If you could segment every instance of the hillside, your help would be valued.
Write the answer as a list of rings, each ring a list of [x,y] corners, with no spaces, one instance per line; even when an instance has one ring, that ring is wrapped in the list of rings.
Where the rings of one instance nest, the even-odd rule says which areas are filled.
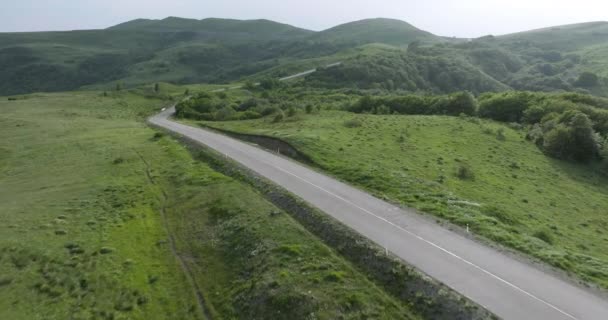
[[[589,282],[608,288],[608,255],[605,250],[607,218],[602,211],[608,204],[605,194],[608,190],[608,100],[587,95],[520,92],[484,94],[477,100],[469,94],[459,93],[447,96],[429,95],[393,95],[361,96],[354,90],[316,90],[294,86],[271,90],[233,91],[228,94],[205,94],[177,105],[177,116],[192,124],[240,133],[268,136],[287,141],[307,163],[378,196],[470,229],[475,235],[528,255]],[[282,154],[295,154],[288,150]]]
[[[307,83],[312,86],[331,88],[349,87],[365,89],[397,90],[441,93],[466,90],[476,93],[491,91],[503,91],[510,88],[484,72],[465,58],[445,53],[407,51],[397,48],[382,46],[365,46],[344,60],[341,65],[320,70],[307,78]]]
[[[266,20],[240,20],[211,18],[199,20],[174,17],[169,17],[161,20],[157,20],[139,19],[120,24],[109,28],[106,30],[123,31],[127,30],[134,31],[157,32],[188,32],[196,34],[194,38],[201,40],[226,40],[225,36],[241,40],[253,41],[251,40],[267,41],[281,39],[289,39],[306,36],[315,32],[298,28],[288,25]]]
[[[466,89],[472,92],[499,91],[510,89],[538,91],[575,91],[605,96],[608,94],[608,23],[598,22],[550,28],[498,37],[488,36],[465,42],[444,42],[433,44],[413,43],[407,50],[403,49],[376,51],[372,54],[364,54],[347,57],[341,66],[310,76],[311,84],[315,86],[328,87],[346,86],[370,89],[378,88],[389,89],[393,88],[409,90],[447,93]],[[414,80],[421,77],[424,83]],[[402,51],[398,54],[394,53],[398,50]]]
[[[363,44],[370,43],[381,43],[399,46],[406,45],[415,41],[438,41],[439,37],[425,31],[419,29],[403,21],[390,19],[377,18],[357,21],[344,24],[322,31],[312,36],[311,38],[318,41],[323,41],[349,43]]]
[[[506,44],[510,44],[515,47],[520,46],[524,46],[528,43],[534,43],[534,45],[547,50],[570,51],[574,51],[583,47],[608,43],[608,22],[601,21],[599,22],[593,22],[577,24],[557,26],[505,35],[496,38],[497,40]]]
[[[194,157],[182,144],[143,124],[145,117],[159,110],[167,102],[126,91],[105,96],[98,92],[83,92],[29,95],[14,101],[0,100],[0,185],[0,318],[16,320],[47,319],[282,319],[355,319],[366,318],[389,319],[422,319],[411,307],[417,303],[397,299],[369,280],[369,276],[309,232],[288,214],[271,204],[249,185],[214,171],[209,164]]]
[[[161,81],[179,84],[194,83],[224,83],[252,76],[283,75],[338,61],[345,62],[341,65],[310,77],[310,85],[325,87],[347,86],[367,89],[402,90],[446,93],[465,89],[477,93],[510,89],[544,91],[578,91],[608,96],[608,23],[600,22],[550,28],[497,37],[489,36],[468,41],[443,38],[419,29],[403,21],[387,19],[369,19],[348,23],[318,32],[311,31],[267,20],[191,19],[170,17],[160,20],[137,19],[102,30],[28,33],[0,33],[0,96],[39,91],[53,91],[86,88],[110,90],[120,83],[124,86],[133,86]]]

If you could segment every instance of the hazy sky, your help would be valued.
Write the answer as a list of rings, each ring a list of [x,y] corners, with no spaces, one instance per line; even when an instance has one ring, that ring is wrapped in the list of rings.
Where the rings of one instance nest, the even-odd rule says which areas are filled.
[[[103,28],[137,18],[151,18],[158,19],[170,16],[175,16],[200,19],[210,17],[245,19],[265,18],[315,30],[322,30],[342,23],[366,18],[383,17],[401,19],[423,29],[442,36],[474,37],[489,34],[502,34],[549,26],[589,21],[608,20],[608,0],[370,0],[229,0],[32,0],[0,0],[0,32],[84,29]]]

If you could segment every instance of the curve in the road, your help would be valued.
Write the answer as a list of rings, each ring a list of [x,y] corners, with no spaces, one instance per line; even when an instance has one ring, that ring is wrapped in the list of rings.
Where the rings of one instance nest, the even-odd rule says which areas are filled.
[[[289,160],[248,144],[214,132],[182,124],[169,120],[175,108],[171,108],[149,119],[152,124],[185,136],[217,151],[236,161],[284,188],[373,241],[420,270],[450,287],[504,319],[563,320],[608,320],[608,302],[595,294],[536,268],[446,229],[408,209],[402,209],[372,196],[362,191]]]

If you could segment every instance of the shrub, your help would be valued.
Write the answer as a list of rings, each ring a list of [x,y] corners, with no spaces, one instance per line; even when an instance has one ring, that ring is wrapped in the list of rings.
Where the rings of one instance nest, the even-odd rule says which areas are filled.
[[[471,167],[468,163],[462,162],[458,165],[456,172],[456,175],[459,179],[464,180],[474,180],[474,173]]]
[[[273,78],[266,78],[260,81],[260,87],[266,90],[273,90],[271,89],[277,88],[281,86],[281,82],[277,79]]]
[[[284,112],[281,110],[279,110],[276,114],[274,118],[273,117],[273,122],[276,123],[281,122],[285,117]]]
[[[305,107],[305,111],[307,114],[311,114],[313,111],[313,105],[311,104],[307,104]]]
[[[245,82],[244,87],[247,90],[254,90],[256,89],[256,85],[253,81],[249,80]]]
[[[533,236],[543,241],[548,244],[553,244],[554,241],[553,238],[552,234],[545,230],[539,230],[534,233]]]
[[[516,223],[516,221],[510,217],[508,213],[504,210],[503,209],[496,206],[490,205],[484,205],[481,209],[482,213],[488,216],[490,216],[498,220],[503,223],[512,225]]]
[[[602,167],[604,171],[608,172],[608,138],[605,138],[602,144],[602,148],[600,154],[600,156],[602,160]]]
[[[584,72],[579,75],[579,76],[577,80],[575,81],[574,85],[580,87],[587,88],[591,88],[597,86],[599,82],[599,79],[597,75],[593,73],[589,72]]]
[[[380,105],[375,107],[374,108],[372,111],[374,114],[383,115],[389,114],[391,113],[391,109],[387,106],[383,104]]]
[[[496,138],[500,141],[505,141],[506,139],[505,132],[504,128],[499,128],[497,131],[497,133]]]
[[[1,276],[0,279],[0,287],[6,286],[11,284],[13,281],[13,279],[11,277],[7,276]]]
[[[216,112],[215,116],[215,120],[220,121],[232,120],[235,116],[236,115],[236,111],[231,107],[227,106],[223,108]]]
[[[240,119],[244,120],[257,119],[261,118],[263,116],[259,113],[254,111],[249,110],[242,113],[240,113],[239,118]]]
[[[238,111],[246,111],[251,109],[257,107],[259,103],[257,99],[253,98],[249,98],[251,99],[248,99],[239,105],[236,109]]]
[[[273,114],[278,113],[282,111],[279,107],[275,106],[268,106],[263,109],[261,113],[262,116],[267,116]]]
[[[294,107],[289,107],[287,111],[287,115],[288,117],[292,117],[296,115],[297,113],[297,109]]]
[[[115,251],[113,250],[115,249],[108,247],[102,247],[99,249],[99,253],[102,254],[109,254]]]
[[[508,92],[504,93],[485,95],[483,99],[481,100],[479,108],[479,116],[505,122],[521,122],[524,115],[524,111],[533,103],[535,102],[535,98],[534,94],[527,92]]]
[[[593,129],[590,119],[584,114],[578,111],[571,110],[566,112],[558,119],[558,123],[545,131],[543,145],[544,151],[551,156],[561,159],[581,161],[587,161],[599,155],[600,147],[598,138]],[[552,124],[548,120],[547,125]]]
[[[539,105],[535,105],[530,107],[523,112],[523,122],[531,124],[539,123],[541,120],[547,113],[546,109],[542,106]]]
[[[344,272],[340,271],[333,271],[331,272],[324,277],[325,281],[332,282],[339,282],[343,281],[345,274]]]
[[[351,119],[344,122],[344,126],[348,128],[353,128],[360,127],[364,124],[358,119]]]
[[[302,255],[302,249],[301,245],[297,245],[296,244],[292,245],[283,245],[278,248],[278,251],[283,254],[294,257],[294,256],[298,256]]]
[[[456,93],[450,96],[446,105],[445,104],[446,109],[441,113],[449,115],[460,115],[458,114],[474,115],[477,111],[477,102],[474,96],[469,92],[462,92]]]

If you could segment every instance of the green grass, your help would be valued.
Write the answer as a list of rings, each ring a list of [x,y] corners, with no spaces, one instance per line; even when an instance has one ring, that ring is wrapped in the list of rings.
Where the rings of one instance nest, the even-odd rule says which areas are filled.
[[[215,318],[270,319],[352,319],[367,318],[390,319],[396,318],[416,319],[408,309],[384,292],[298,224],[288,215],[261,198],[259,194],[241,183],[216,173],[209,174],[209,168],[193,161],[179,149],[165,145],[170,141],[163,140],[159,143],[170,152],[174,161],[160,176],[176,171],[172,167],[186,166],[188,174],[172,176],[170,184],[183,186],[178,190],[166,188],[170,200],[167,214],[180,251],[191,253],[187,261],[198,276],[197,281],[207,294],[210,312]]]
[[[463,226],[468,225],[473,233],[528,254],[603,287],[608,287],[608,217],[604,214],[608,204],[608,178],[599,174],[595,165],[580,165],[552,159],[542,154],[536,146],[524,139],[525,132],[512,129],[504,125],[484,120],[441,116],[387,116],[359,115],[337,111],[325,111],[315,115],[300,115],[276,124],[269,119],[232,122],[207,122],[206,125],[242,132],[268,135],[284,139],[312,158],[320,167],[339,178],[371,191],[378,196],[412,207]],[[352,127],[353,118],[362,125]]]
[[[406,306],[377,287],[336,253],[249,187],[214,171],[192,157],[184,146],[144,125],[143,118],[162,107],[163,102],[124,91],[104,97],[102,93],[88,92],[30,95],[16,101],[0,100],[0,186],[0,319],[204,319],[208,314],[216,318],[267,319],[357,319],[361,318],[418,319]],[[205,314],[199,306],[193,287],[197,288],[204,298]],[[187,277],[180,266],[180,259],[189,268],[192,278]],[[172,238],[179,261],[172,252]]]
[[[121,317],[140,319],[153,317],[162,318],[175,316],[186,319],[200,318],[191,289],[168,248],[156,244],[168,238],[159,219],[159,190],[148,182],[140,155],[151,161],[165,161],[169,158],[150,141],[153,132],[137,119],[162,105],[159,100],[150,100],[126,93],[120,96],[103,98],[99,93],[67,93],[50,95],[33,95],[18,101],[0,101],[2,165],[0,171],[0,266],[1,274],[12,282],[0,288],[0,319],[60,319],[72,317],[78,319]],[[158,277],[156,284],[149,283],[148,277]]]

